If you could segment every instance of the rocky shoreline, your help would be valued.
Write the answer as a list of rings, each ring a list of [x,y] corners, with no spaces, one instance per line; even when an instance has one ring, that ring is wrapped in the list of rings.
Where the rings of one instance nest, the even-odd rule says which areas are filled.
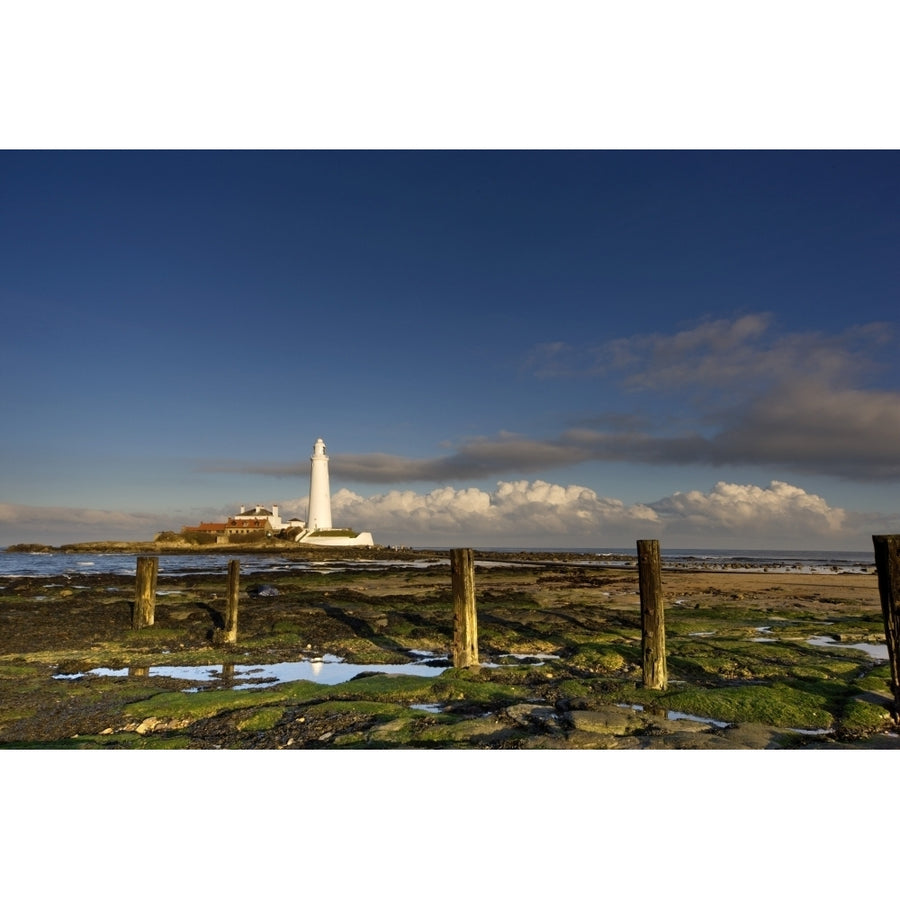
[[[299,544],[285,541],[271,540],[263,542],[220,544],[199,544],[188,542],[138,542],[104,541],[57,545],[34,543],[13,544],[4,549],[9,553],[23,553],[106,554],[111,553],[141,555],[151,554],[160,555],[209,554],[228,556],[247,554],[251,555],[282,554],[286,556],[309,556],[321,558],[345,558],[387,560],[402,560],[434,557],[449,558],[449,550],[440,548],[421,548],[386,546],[334,547]],[[563,562],[594,561],[600,566],[605,561],[622,561],[636,558],[633,554],[605,554],[602,559],[593,553],[558,551],[476,550],[481,559],[526,562],[549,561]]]
[[[417,557],[428,551],[415,551],[411,549],[375,546],[347,547],[328,547],[273,540],[264,542],[220,544],[199,544],[186,541],[172,542],[147,541],[143,542],[105,541],[65,544],[56,546],[36,543],[13,544],[5,548],[5,552],[35,553],[96,554],[171,555],[200,554],[228,555],[243,554],[272,554],[346,557],[350,556],[377,559]],[[439,555],[443,551],[433,551]]]
[[[238,666],[265,666],[326,657],[377,667],[448,655],[453,629],[449,574],[445,565],[404,565],[403,561],[442,560],[446,552],[389,548],[315,549],[326,558],[352,557],[353,568],[288,567],[241,579],[239,636],[235,647],[218,646],[213,638],[224,614],[225,560],[236,548],[221,546],[222,574],[159,574],[155,625],[135,631],[131,626],[134,575],[79,572],[77,577],[3,577],[0,589],[0,747],[387,748],[818,748],[900,747],[889,717],[889,666],[864,650],[884,640],[876,576],[668,571],[663,578],[670,684],[664,692],[641,687],[641,635],[637,572],[632,568],[585,565],[585,554],[480,553],[475,556],[481,666],[470,670],[441,665],[434,678],[370,673],[340,685],[260,682],[249,689],[228,682],[226,673]],[[215,666],[222,676],[199,689],[192,679],[152,674],[163,662],[168,667]],[[71,552],[146,553],[146,544],[78,544]],[[116,676],[88,674],[98,670],[124,673]]]

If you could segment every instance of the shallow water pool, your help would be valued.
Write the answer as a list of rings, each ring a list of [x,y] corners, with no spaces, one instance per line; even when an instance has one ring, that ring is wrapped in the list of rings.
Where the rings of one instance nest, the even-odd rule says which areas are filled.
[[[842,648],[861,650],[874,659],[887,661],[889,658],[887,643],[860,643],[846,644],[827,636],[813,636],[806,641],[813,646]]]
[[[353,664],[344,662],[341,658],[327,654],[322,656],[293,662],[265,664],[247,664],[191,666],[155,666],[122,669],[98,668],[71,675],[55,675],[54,679],[77,680],[89,675],[104,677],[163,677],[202,682],[213,688],[244,689],[303,680],[330,685],[343,683],[361,674],[374,673],[436,677],[450,665],[446,658],[434,657],[429,663],[413,662],[402,664]]]

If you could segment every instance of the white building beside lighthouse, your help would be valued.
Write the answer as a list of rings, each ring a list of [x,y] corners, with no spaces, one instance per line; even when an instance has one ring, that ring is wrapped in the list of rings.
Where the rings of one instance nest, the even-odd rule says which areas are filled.
[[[374,542],[371,532],[359,532],[346,528],[333,528],[332,519],[328,462],[324,440],[320,437],[316,440],[311,458],[310,485],[306,526],[296,537],[297,543],[325,546],[373,546]]]

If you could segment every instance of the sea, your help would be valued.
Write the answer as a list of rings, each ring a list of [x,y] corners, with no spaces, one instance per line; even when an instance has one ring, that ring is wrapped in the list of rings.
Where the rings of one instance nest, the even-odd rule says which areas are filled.
[[[663,549],[660,554],[663,568],[673,569],[742,572],[779,572],[837,574],[870,574],[876,572],[873,551],[845,551],[678,549]],[[240,559],[242,574],[260,577],[272,573],[308,570],[324,573],[388,567],[423,567],[448,564],[448,559],[435,556],[435,551],[449,548],[409,548],[415,553],[422,552],[418,560],[362,559],[305,559],[294,555],[268,554],[159,554],[159,576],[221,573],[227,566],[227,559]],[[64,577],[68,579],[90,574],[135,575],[136,555],[119,553],[8,552],[0,547],[0,578],[23,577]],[[624,567],[637,566],[636,550],[625,548],[524,548],[481,548],[486,551],[503,554],[528,553],[532,562],[546,554],[549,562],[557,554],[566,554],[566,563],[585,566]],[[490,559],[489,565],[521,565],[522,561]],[[480,564],[476,547],[475,562]]]

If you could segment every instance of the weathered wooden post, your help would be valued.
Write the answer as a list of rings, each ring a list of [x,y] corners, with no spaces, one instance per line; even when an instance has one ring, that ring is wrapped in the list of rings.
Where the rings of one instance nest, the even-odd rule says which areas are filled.
[[[900,535],[873,535],[874,552],[878,578],[878,585],[882,609],[891,676],[891,684],[894,700],[892,713],[895,723],[900,723]]]
[[[140,629],[154,624],[156,591],[158,570],[158,557],[141,556],[137,557],[135,596],[133,611],[132,624],[133,629]]]
[[[229,561],[226,594],[226,605],[224,629],[222,640],[226,643],[235,643],[237,639],[238,607],[238,600],[240,573],[240,561],[235,559]]]
[[[664,610],[661,583],[659,542],[655,540],[638,540],[637,545],[641,614],[642,644],[643,686],[650,689],[665,690],[667,686],[667,672],[665,643]]]
[[[454,667],[466,667],[479,665],[477,638],[477,621],[475,601],[474,568],[473,549],[458,548],[451,550],[450,556],[451,570],[451,581],[454,609],[454,634],[452,648],[452,663]]]

